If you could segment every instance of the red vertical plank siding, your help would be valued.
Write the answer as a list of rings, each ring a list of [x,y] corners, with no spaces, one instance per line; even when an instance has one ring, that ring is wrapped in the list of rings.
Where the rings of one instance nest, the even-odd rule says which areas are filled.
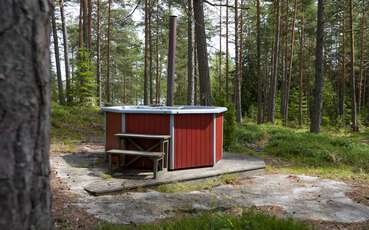
[[[222,159],[223,143],[223,115],[221,114],[217,114],[216,117],[216,161],[218,161]]]
[[[198,167],[209,166],[213,165],[213,114],[179,114],[174,116],[174,124],[175,128],[174,135],[174,163],[175,169],[191,168]]]
[[[118,140],[114,135],[118,133],[121,133],[122,123],[122,115],[123,114],[119,113],[106,112],[105,118],[106,120],[106,128],[105,126],[106,134],[105,132],[106,138],[106,142],[105,149],[108,150],[116,148],[119,148],[119,144]]]
[[[126,132],[129,133],[143,134],[164,135],[170,135],[170,116],[163,114],[126,114]],[[133,168],[148,169],[152,169],[152,161],[144,158],[139,160],[132,165]],[[141,140],[135,139],[136,143],[145,148],[149,147],[156,143],[156,141],[150,140]],[[125,146],[129,149],[137,149],[128,143],[128,146]],[[156,150],[155,148],[154,151],[159,151],[159,146]],[[168,155],[170,156],[170,147]],[[133,157],[127,157],[128,160]]]
[[[160,135],[168,135],[170,134],[169,123],[169,115],[161,114],[126,114],[126,132],[129,133],[147,134]]]

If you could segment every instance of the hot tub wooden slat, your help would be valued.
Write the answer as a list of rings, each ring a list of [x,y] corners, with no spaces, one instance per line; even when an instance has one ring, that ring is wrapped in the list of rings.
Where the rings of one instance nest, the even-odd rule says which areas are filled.
[[[170,139],[170,136],[168,135],[159,135],[143,134],[127,133],[117,133],[119,134],[115,134],[115,136],[122,137],[138,138],[153,139]]]
[[[119,154],[130,155],[146,157],[163,157],[164,155],[164,153],[160,152],[154,152],[142,151],[130,150],[114,149],[110,149],[112,150],[108,150],[107,153],[112,154]]]

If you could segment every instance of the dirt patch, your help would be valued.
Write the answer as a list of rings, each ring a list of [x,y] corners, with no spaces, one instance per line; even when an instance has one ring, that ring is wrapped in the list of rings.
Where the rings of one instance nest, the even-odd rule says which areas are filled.
[[[59,230],[89,230],[94,228],[94,226],[101,221],[96,218],[92,215],[88,214],[85,210],[76,206],[75,203],[78,198],[77,195],[70,192],[70,188],[61,181],[57,176],[55,171],[51,171],[51,188],[53,196],[52,197],[52,211],[55,225],[55,229]]]

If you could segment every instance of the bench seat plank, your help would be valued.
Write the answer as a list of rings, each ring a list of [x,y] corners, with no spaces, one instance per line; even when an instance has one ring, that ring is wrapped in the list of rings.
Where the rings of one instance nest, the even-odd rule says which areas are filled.
[[[137,156],[145,157],[160,158],[164,156],[164,153],[160,152],[154,152],[142,151],[132,150],[114,149],[110,149],[112,150],[108,150],[107,153],[112,154],[132,155]]]
[[[170,139],[170,136],[168,135],[159,135],[143,134],[126,133],[118,133],[114,135],[118,137],[136,138],[153,139]]]

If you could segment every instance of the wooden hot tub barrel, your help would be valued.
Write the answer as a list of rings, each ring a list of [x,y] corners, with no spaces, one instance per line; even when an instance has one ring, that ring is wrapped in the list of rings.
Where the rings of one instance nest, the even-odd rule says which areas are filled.
[[[118,133],[131,133],[142,134],[165,135],[170,135],[169,162],[169,169],[172,170],[213,166],[222,159],[223,149],[223,113],[228,110],[223,107],[199,106],[174,106],[168,107],[164,106],[160,107],[144,106],[114,106],[112,107],[105,107],[101,109],[105,112],[105,132],[106,137],[105,146],[106,150],[119,148],[118,140],[114,135]],[[141,162],[142,166],[149,163]]]

